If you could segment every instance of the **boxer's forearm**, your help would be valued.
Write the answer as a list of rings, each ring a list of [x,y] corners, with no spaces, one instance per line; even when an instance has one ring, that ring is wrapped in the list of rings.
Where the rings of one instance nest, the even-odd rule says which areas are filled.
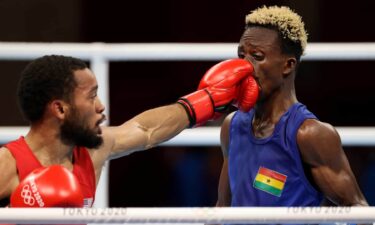
[[[179,133],[189,125],[189,120],[185,110],[179,103],[166,106],[160,107],[145,111],[118,127],[110,127],[105,130],[105,136],[109,136],[115,141],[111,151],[111,158],[115,158],[130,154],[130,153],[151,148],[158,144],[167,140],[173,137]]]

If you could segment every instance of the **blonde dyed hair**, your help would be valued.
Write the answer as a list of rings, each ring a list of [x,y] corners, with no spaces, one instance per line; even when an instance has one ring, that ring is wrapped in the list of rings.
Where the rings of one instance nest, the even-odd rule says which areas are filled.
[[[246,17],[245,21],[247,25],[251,25],[270,26],[275,27],[280,33],[284,39],[288,39],[293,42],[301,45],[302,54],[304,53],[307,43],[307,33],[304,27],[304,24],[301,17],[289,8],[285,6],[272,6],[268,7],[264,6],[259,8],[252,11]]]

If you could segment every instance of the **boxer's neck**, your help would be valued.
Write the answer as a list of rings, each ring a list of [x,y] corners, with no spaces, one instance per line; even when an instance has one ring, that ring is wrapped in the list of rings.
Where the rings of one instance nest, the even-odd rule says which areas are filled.
[[[55,164],[65,165],[69,169],[72,164],[72,159],[74,146],[66,145],[61,141],[59,133],[56,129],[46,126],[33,125],[30,130],[28,134],[25,136],[25,140],[31,150],[43,166],[47,166]]]

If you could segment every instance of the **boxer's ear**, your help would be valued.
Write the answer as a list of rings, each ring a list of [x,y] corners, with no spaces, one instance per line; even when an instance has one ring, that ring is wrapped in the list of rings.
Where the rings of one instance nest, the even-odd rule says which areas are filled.
[[[49,104],[48,104],[46,113],[49,113],[54,116],[60,119],[64,119],[66,115],[66,113],[68,106],[64,101],[60,100],[54,100]]]
[[[286,77],[290,75],[293,71],[295,71],[297,63],[297,59],[294,57],[289,57],[289,56],[285,58],[285,61],[283,69],[283,76]]]

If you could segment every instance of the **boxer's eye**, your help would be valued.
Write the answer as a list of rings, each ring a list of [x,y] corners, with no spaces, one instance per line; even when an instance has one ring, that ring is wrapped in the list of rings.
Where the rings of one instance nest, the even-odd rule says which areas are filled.
[[[245,58],[245,54],[242,52],[238,52],[238,58],[243,59]]]
[[[252,53],[251,55],[255,60],[260,61],[264,59],[264,56],[262,54],[258,53]]]

